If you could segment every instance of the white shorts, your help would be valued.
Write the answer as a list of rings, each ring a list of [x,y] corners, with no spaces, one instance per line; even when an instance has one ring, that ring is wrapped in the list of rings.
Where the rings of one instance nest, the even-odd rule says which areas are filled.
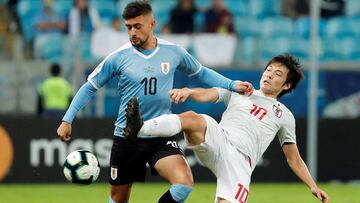
[[[250,179],[252,170],[249,157],[241,152],[226,139],[226,134],[215,120],[209,116],[203,115],[206,121],[207,125],[205,136],[205,142],[195,146],[189,146],[189,148],[193,150],[196,156],[202,164],[213,172],[217,178],[217,186],[215,198],[215,203],[216,203],[219,197],[235,203],[243,203],[247,202],[249,191]]]

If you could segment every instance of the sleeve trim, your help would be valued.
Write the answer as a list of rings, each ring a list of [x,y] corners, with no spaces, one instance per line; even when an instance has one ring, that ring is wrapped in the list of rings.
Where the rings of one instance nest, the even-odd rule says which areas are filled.
[[[88,80],[93,87],[98,90],[99,89],[101,88],[99,87],[98,87],[94,81],[90,78],[88,78]]]
[[[198,74],[201,70],[202,70],[203,66],[199,66],[201,67],[194,73],[187,75],[190,77],[191,77]]]

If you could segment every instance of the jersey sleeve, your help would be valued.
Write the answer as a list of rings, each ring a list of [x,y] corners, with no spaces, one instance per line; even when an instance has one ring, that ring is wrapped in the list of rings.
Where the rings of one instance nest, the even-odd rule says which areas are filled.
[[[180,62],[178,67],[176,68],[180,71],[188,75],[188,76],[192,76],[195,75],[201,70],[202,66],[200,63],[200,62],[187,52],[184,48],[180,47],[177,49],[179,50]]]
[[[295,119],[292,114],[291,114],[288,119],[284,119],[285,121],[285,123],[283,125],[279,130],[277,134],[279,141],[281,146],[285,144],[286,143],[296,143],[295,125]]]
[[[217,101],[216,102],[216,103],[223,102],[224,102],[225,105],[228,106],[229,101],[231,97],[231,93],[232,95],[231,91],[221,88],[216,88],[218,87],[214,88],[218,91],[219,95],[219,97]]]
[[[95,69],[88,77],[88,81],[97,89],[101,88],[103,86],[113,77],[117,74],[118,66],[119,66],[117,61],[115,57],[115,55],[110,55],[110,56],[104,59]]]

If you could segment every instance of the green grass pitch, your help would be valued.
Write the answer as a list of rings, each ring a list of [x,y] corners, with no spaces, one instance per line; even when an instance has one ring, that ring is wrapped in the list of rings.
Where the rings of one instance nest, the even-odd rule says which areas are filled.
[[[82,186],[74,185],[70,184],[0,184],[0,202],[3,203],[81,203],[108,203],[109,186],[106,184],[95,184],[87,186]],[[315,199],[305,185],[298,183],[289,184],[281,183],[267,183],[269,184],[253,183],[250,189],[249,203],[313,203],[320,202]],[[320,186],[329,194],[331,203],[360,203],[360,185],[340,184],[321,184]],[[165,190],[167,190],[169,185],[165,183],[149,183],[143,184],[135,183],[132,192],[130,203],[155,203]],[[215,183],[196,183],[187,203],[213,203],[215,188]]]

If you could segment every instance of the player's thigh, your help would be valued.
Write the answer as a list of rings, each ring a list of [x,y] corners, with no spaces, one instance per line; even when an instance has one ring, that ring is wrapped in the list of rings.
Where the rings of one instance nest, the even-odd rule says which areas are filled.
[[[196,145],[201,143],[204,142],[205,138],[206,125],[206,121],[203,116],[192,111],[188,111],[179,115],[179,117],[181,121],[182,128],[184,132],[189,144],[192,145]]]
[[[193,185],[193,179],[192,175],[191,170],[184,156],[183,156],[179,154],[175,154],[173,155],[167,156],[162,158],[157,161],[155,165],[155,169],[159,174],[160,175],[168,181],[173,184],[181,184],[191,186]]]
[[[245,203],[247,200],[249,195],[249,191],[250,179],[252,171],[251,166],[249,161],[249,157],[241,152],[234,146],[227,141],[221,150],[220,155],[219,161],[217,163],[217,174],[216,172],[217,181],[216,198],[222,198],[231,202],[241,202]]]
[[[116,202],[114,203],[123,203],[128,202],[130,195],[131,191],[132,183],[128,183],[130,184],[118,185],[110,185],[110,189],[111,195],[112,200]]]
[[[185,137],[185,139],[188,145],[188,148],[193,149],[194,153],[202,165],[208,168],[213,172],[216,173],[216,163],[217,163],[220,156],[220,152],[226,141],[225,138],[224,132],[221,127],[214,119],[207,115],[202,114],[201,116],[203,117],[206,123],[206,130],[203,142],[195,145],[193,145],[189,142],[187,137]]]

